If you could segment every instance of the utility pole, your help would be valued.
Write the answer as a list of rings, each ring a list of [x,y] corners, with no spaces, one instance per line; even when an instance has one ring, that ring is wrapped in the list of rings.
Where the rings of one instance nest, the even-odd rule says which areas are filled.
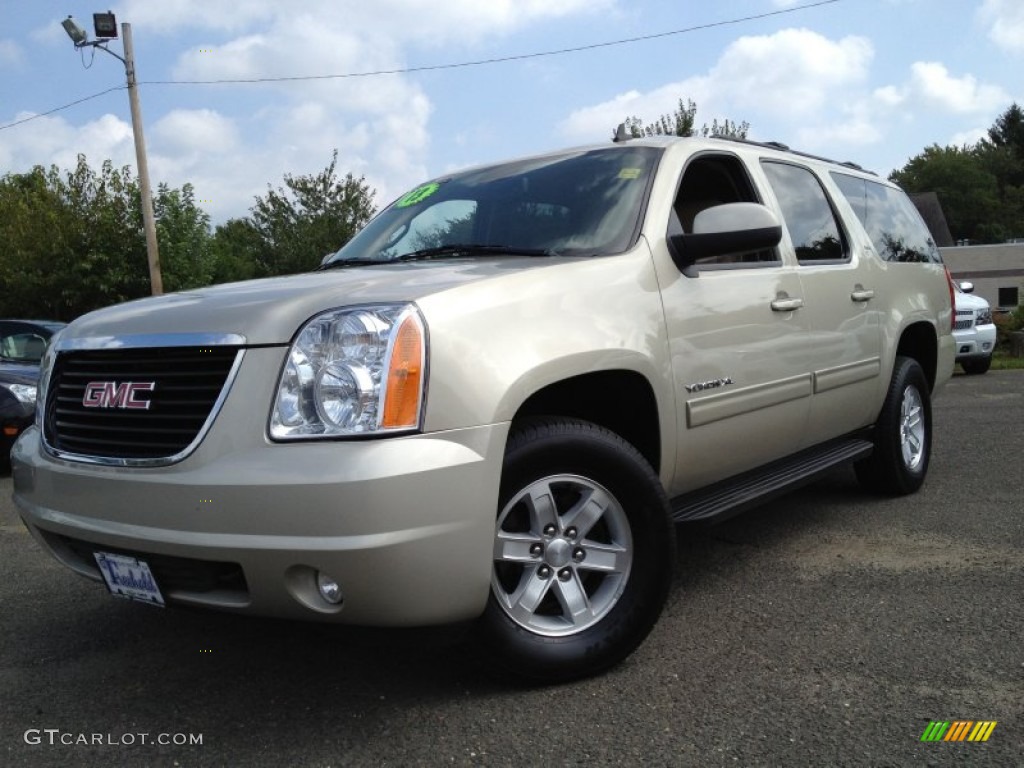
[[[160,265],[146,149],[143,128],[143,123],[136,79],[135,63],[131,25],[125,21],[122,25],[125,66],[139,177],[144,230],[145,234],[152,295],[163,294],[162,277]]]
[[[105,47],[109,40],[117,37],[116,23],[112,12],[94,14],[95,32],[98,40],[89,42],[87,33],[70,16],[61,23],[77,49],[88,47],[98,48],[120,60],[125,67],[139,179],[144,232],[147,246],[147,255],[152,295],[163,294],[163,289],[150,182],[141,111],[136,78],[135,61],[131,26],[128,22],[121,24],[125,57],[122,57]]]

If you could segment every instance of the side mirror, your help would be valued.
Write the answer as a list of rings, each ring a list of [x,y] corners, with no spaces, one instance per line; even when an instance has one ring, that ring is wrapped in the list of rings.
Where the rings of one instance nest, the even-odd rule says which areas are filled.
[[[668,238],[673,259],[679,269],[685,273],[700,259],[754,252],[776,247],[781,240],[782,227],[778,217],[769,209],[762,204],[741,202],[718,205],[701,211],[694,219],[693,234],[670,234]]]
[[[958,283],[960,288],[964,293],[973,293],[975,287],[972,282],[966,281]]]

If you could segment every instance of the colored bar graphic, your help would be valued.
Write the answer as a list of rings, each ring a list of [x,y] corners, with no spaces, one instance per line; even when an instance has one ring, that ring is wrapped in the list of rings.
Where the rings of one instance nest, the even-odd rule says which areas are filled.
[[[920,737],[921,742],[936,742],[940,741],[953,742],[969,741],[974,742],[983,742],[988,740],[998,721],[931,721]]]
[[[945,741],[961,741],[966,737],[968,730],[974,723],[970,721],[954,721],[944,740]]]
[[[969,741],[987,741],[998,721],[982,721],[984,722],[979,722],[968,738]]]

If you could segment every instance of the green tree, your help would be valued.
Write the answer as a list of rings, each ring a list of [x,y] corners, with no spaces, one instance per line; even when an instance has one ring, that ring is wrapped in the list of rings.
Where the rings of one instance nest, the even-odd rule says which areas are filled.
[[[932,145],[910,160],[900,169],[892,172],[888,177],[909,192],[935,192],[941,202],[945,216],[954,240],[967,239],[974,241],[988,242],[999,238],[998,224],[993,215],[999,206],[1000,197],[997,179],[985,166],[975,148]]]
[[[36,167],[24,174],[9,174],[0,179],[0,237],[5,244],[0,253],[0,316],[28,316],[68,320],[99,307],[149,295],[150,287],[138,182],[129,167],[116,168],[107,160],[98,170],[92,168],[81,154],[73,170]],[[191,188],[187,186],[180,191],[161,186],[154,202],[162,267],[168,291],[190,287],[208,282],[209,218],[196,206]]]
[[[370,220],[375,210],[373,199],[375,193],[366,183],[363,177],[357,179],[350,173],[340,179],[337,173],[337,153],[335,149],[329,166],[316,175],[298,176],[284,175],[285,188],[269,189],[265,197],[257,198],[248,221],[258,237],[259,245],[252,256],[257,276],[284,274],[304,271],[317,267],[325,254],[336,251]],[[230,234],[239,235],[243,240],[252,236],[237,224]]]
[[[965,239],[979,243],[1001,242],[1012,237],[1024,237],[1024,110],[1015,103],[997,118],[984,139],[972,146],[953,147],[933,145],[909,160],[904,167],[891,173],[889,178],[909,192],[935,192],[938,196],[954,239]]]
[[[162,274],[165,291],[170,292],[208,285],[213,281],[212,239],[209,215],[196,205],[193,186],[186,184],[179,190],[170,188],[165,184],[160,184],[154,203],[154,209]]]
[[[263,250],[263,241],[259,232],[249,219],[232,219],[216,227],[211,244],[211,282],[219,283],[250,279],[256,277],[258,272],[258,254]]]
[[[716,118],[710,126],[706,123],[697,131],[695,127],[697,104],[689,99],[685,102],[679,98],[677,109],[672,114],[664,114],[649,124],[644,124],[643,120],[635,116],[626,118],[624,122],[627,133],[634,138],[665,135],[687,137],[699,135],[704,137],[713,136],[728,136],[736,138],[746,138],[750,125],[746,122],[738,123],[725,119],[720,124]]]

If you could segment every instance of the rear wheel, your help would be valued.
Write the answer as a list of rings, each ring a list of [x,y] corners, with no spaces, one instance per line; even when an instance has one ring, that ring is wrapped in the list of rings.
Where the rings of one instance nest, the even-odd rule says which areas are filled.
[[[855,465],[856,474],[862,485],[871,490],[889,495],[903,495],[916,492],[923,483],[929,465],[931,442],[931,410],[928,381],[916,359],[897,356],[887,396],[875,426],[874,451],[869,458]]]
[[[550,681],[566,680],[592,674],[617,663],[636,648],[654,625],[668,592],[674,555],[674,531],[658,477],[637,450],[617,435],[589,422],[555,419],[527,423],[512,434],[506,452],[494,542],[494,565],[490,600],[481,624],[482,637],[499,665],[519,675]]]

